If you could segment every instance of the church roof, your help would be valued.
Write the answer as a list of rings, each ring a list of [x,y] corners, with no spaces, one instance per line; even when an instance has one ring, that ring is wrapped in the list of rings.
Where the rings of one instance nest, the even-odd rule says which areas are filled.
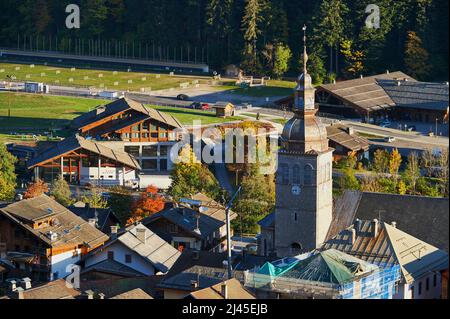
[[[360,259],[347,254],[335,249],[329,249],[317,253],[304,260],[299,261],[292,267],[282,274],[281,276],[294,279],[328,283],[340,285],[352,281],[357,277],[377,270],[378,267]]]
[[[376,193],[353,191],[346,191],[335,203],[333,223],[330,228],[327,238],[333,237],[340,231],[350,226],[356,218],[363,220],[371,220],[375,218],[388,223],[396,222],[398,227],[415,237],[422,239],[426,239],[430,244],[448,252],[449,246],[449,198],[444,198]]]

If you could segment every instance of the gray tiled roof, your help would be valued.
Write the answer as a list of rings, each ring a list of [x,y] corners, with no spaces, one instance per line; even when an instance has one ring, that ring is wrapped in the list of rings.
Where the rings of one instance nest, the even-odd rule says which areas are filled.
[[[179,257],[181,253],[167,242],[162,239],[143,225],[139,224],[129,227],[125,233],[119,236],[118,241],[120,242],[150,262],[155,268],[164,273],[168,272]],[[137,234],[137,229],[146,229],[146,241],[145,243],[138,239]]]
[[[383,79],[378,79],[377,82],[384,90],[393,101],[397,107],[404,108],[404,107],[428,110],[433,110],[446,111],[449,106],[449,86],[444,83],[435,83],[408,81],[399,81]]]
[[[415,237],[425,241],[438,248],[448,252],[449,246],[449,198],[437,198],[418,196],[399,195],[391,194],[347,191],[336,201],[333,222],[329,236],[334,236],[337,232],[350,226],[356,218],[363,220],[369,220],[378,219],[386,223],[396,222],[398,227],[407,233]]]

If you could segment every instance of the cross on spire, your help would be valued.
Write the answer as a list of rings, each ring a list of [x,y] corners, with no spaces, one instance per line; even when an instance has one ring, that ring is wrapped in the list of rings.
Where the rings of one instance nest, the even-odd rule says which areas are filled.
[[[307,38],[306,33],[307,27],[305,24],[302,29],[304,34],[303,40],[304,44],[303,65],[303,70],[304,74],[307,74],[307,67],[308,57],[309,59],[307,52],[307,45],[306,47]]]

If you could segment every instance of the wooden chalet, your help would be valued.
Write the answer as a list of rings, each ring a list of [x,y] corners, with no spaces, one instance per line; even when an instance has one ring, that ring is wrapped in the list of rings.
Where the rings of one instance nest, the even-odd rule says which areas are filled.
[[[83,185],[97,183],[105,186],[118,185],[129,185],[136,182],[136,171],[140,170],[140,165],[134,157],[130,154],[112,149],[92,140],[88,140],[80,136],[76,135],[68,138],[58,143],[46,150],[42,152],[35,158],[28,162],[28,169],[34,169],[35,179],[41,179],[45,181],[52,181],[58,176],[65,178],[68,182]]]
[[[108,236],[46,195],[42,195],[35,198],[24,200],[0,207],[0,242],[6,249],[6,260],[15,266],[15,271],[27,275],[34,280],[41,281],[50,281],[65,277],[69,272],[66,267],[76,263],[87,253],[102,245],[108,240]]]
[[[182,127],[181,123],[174,117],[129,99],[123,98],[104,106],[101,106],[92,111],[88,112],[73,120],[71,125],[81,136],[93,138],[98,141],[107,140],[130,142],[164,142],[177,140],[173,130]]]
[[[354,134],[353,128],[340,125],[332,125],[327,127],[327,136],[329,140],[329,146],[334,149],[333,156],[334,161],[337,161],[343,158],[353,155],[359,160],[369,157],[369,150],[370,146],[367,140]]]

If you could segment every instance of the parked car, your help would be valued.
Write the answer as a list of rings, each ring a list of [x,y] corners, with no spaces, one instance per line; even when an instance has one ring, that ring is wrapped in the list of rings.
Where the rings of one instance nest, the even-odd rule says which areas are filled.
[[[388,137],[387,137],[383,140],[388,143],[392,143],[396,141],[395,137],[390,136]]]
[[[381,122],[380,125],[381,127],[386,128],[390,126],[391,126],[391,122],[389,120],[385,120]]]
[[[189,108],[200,110],[209,110],[211,108],[209,104],[207,103],[195,102],[191,104]]]
[[[179,94],[177,97],[178,100],[182,100],[182,101],[186,100],[190,99],[188,98],[190,97],[185,94]]]

